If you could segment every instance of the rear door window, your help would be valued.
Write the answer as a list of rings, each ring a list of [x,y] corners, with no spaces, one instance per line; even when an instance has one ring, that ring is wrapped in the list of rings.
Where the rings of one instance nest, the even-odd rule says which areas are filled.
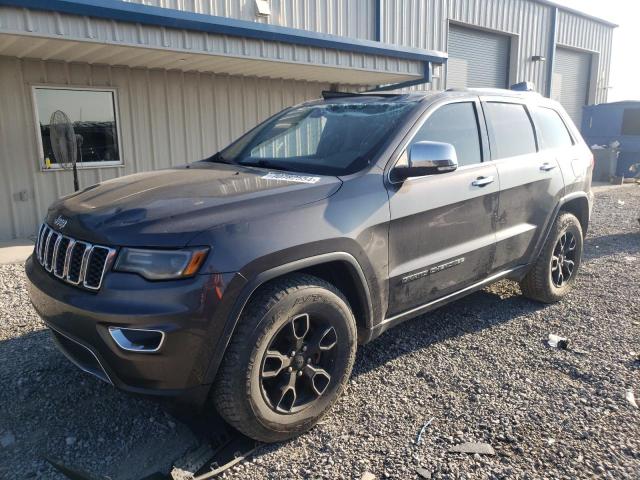
[[[415,135],[410,145],[422,141],[432,141],[452,144],[456,151],[459,166],[475,164],[482,161],[480,138],[476,111],[474,102],[462,102],[444,105],[431,114]]]
[[[485,106],[485,110],[491,150],[493,159],[499,159],[534,153],[537,151],[535,135],[531,121],[524,105],[513,103],[487,102]]]
[[[531,111],[532,116],[539,132],[539,140],[541,149],[567,148],[573,146],[573,140],[564,122],[558,113],[550,108],[538,107],[534,107]]]

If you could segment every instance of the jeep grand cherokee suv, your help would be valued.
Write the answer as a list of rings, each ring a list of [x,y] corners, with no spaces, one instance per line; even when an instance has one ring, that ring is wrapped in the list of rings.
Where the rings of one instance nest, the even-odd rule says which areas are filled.
[[[208,159],[166,170],[137,174],[102,182],[53,203],[40,230],[34,253],[26,264],[31,299],[63,352],[81,368],[124,390],[165,395],[186,395],[216,408],[230,424],[255,439],[272,442],[289,438],[311,428],[338,398],[350,375],[357,345],[370,341],[389,328],[503,278],[519,280],[524,296],[547,303],[559,301],[571,289],[580,265],[584,236],[590,219],[592,155],[564,110],[556,103],[536,94],[494,90],[472,90],[435,93],[331,95],[284,110]]]

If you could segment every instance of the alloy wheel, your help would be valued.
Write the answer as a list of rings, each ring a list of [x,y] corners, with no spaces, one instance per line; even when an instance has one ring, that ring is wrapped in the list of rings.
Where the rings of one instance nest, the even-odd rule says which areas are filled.
[[[555,245],[551,261],[551,278],[554,286],[561,289],[572,277],[575,267],[577,241],[573,233],[569,232],[565,232]]]
[[[260,374],[260,382],[263,395],[268,405],[278,413],[289,414],[296,413],[309,406],[326,392],[334,373],[338,348],[338,338],[336,330],[326,319],[318,318],[306,313],[293,316],[273,337],[262,359]]]

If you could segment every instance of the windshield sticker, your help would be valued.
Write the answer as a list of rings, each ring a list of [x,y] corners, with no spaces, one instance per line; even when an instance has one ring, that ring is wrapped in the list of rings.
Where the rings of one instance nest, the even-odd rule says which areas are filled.
[[[270,180],[277,180],[313,184],[317,183],[320,179],[320,177],[310,176],[297,175],[282,173],[278,173],[270,172],[262,177],[263,179]]]

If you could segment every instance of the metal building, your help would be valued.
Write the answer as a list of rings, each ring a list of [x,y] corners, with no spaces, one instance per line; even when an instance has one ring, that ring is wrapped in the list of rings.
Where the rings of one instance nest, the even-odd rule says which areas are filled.
[[[545,0],[5,0],[0,0],[0,240],[31,236],[51,201],[74,190],[72,176],[55,156],[56,112],[64,112],[76,135],[81,187],[125,174],[171,166],[208,156],[260,121],[288,105],[319,96],[322,90],[333,88],[360,90],[383,85],[432,89],[455,87],[505,87],[521,81],[532,81],[542,93],[560,100],[580,125],[583,105],[606,102],[613,24],[557,5]]]

